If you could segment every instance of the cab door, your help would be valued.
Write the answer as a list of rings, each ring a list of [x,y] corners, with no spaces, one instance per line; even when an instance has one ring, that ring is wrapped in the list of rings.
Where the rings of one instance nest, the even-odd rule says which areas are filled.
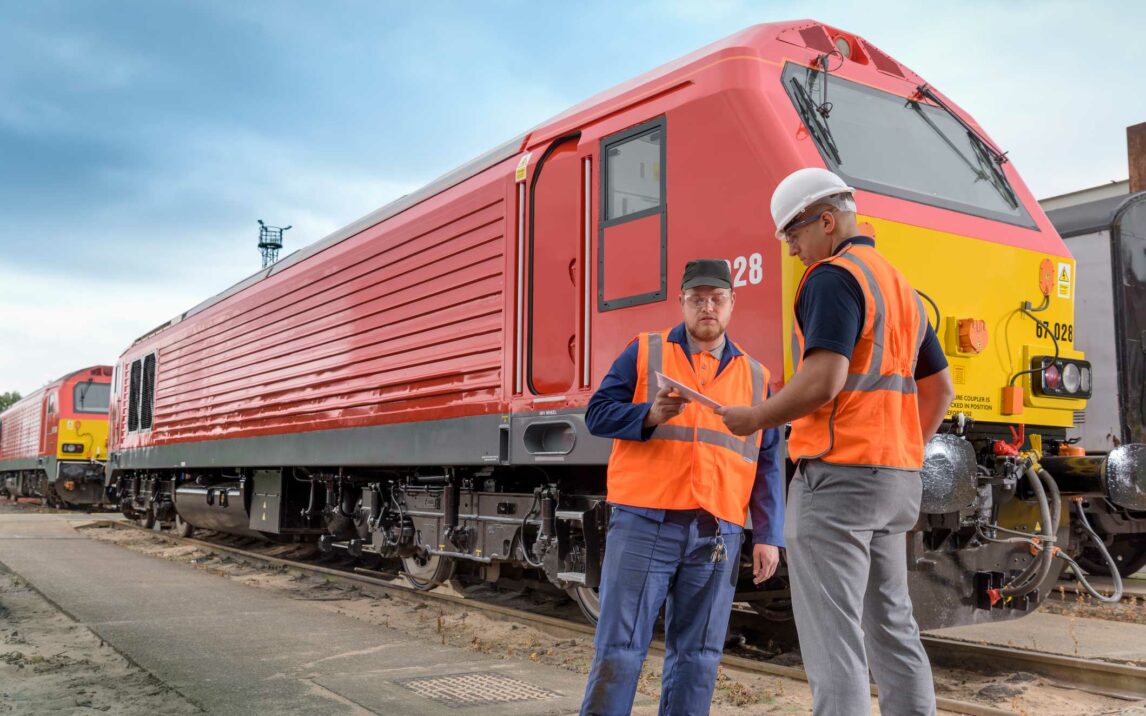
[[[41,455],[55,455],[57,451],[59,416],[58,391],[49,391],[46,395],[43,408],[43,423],[42,448]]]
[[[527,303],[528,341],[526,360],[526,376],[529,389],[536,395],[560,395],[579,386],[578,371],[583,361],[583,325],[586,315],[585,227],[587,194],[584,172],[589,170],[589,161],[579,159],[579,132],[556,139],[549,145],[536,166],[530,187],[529,202]]]

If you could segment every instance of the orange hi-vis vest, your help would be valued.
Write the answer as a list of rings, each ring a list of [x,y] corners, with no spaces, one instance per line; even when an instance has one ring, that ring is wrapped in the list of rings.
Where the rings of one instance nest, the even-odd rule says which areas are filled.
[[[691,401],[680,414],[657,426],[648,441],[615,439],[608,466],[607,501],[618,504],[659,509],[703,509],[724,520],[744,526],[754,483],[762,436],[760,431],[746,437],[736,436],[727,429],[721,418],[708,408]],[[643,333],[638,337],[637,380],[633,403],[652,402],[659,389],[655,375],[658,371],[724,405],[756,404],[764,399],[770,374],[762,365],[745,354],[733,355],[723,370],[705,385],[701,385],[687,355],[688,346],[668,341],[670,331]]]
[[[808,276],[822,262],[848,269],[860,285],[866,302],[863,328],[852,355],[845,385],[834,401],[793,422],[787,446],[790,459],[820,459],[830,463],[920,470],[923,462],[923,449],[914,372],[928,323],[921,299],[897,269],[869,245],[852,244],[836,255],[812,265],[805,273],[796,296],[796,306]],[[798,320],[794,320],[793,361],[797,371],[802,364],[805,339]]]

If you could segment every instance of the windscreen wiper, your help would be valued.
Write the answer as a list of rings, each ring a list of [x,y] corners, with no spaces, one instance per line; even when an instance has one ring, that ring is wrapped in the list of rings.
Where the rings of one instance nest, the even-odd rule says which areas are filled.
[[[829,152],[833,160],[837,165],[842,164],[838,149],[827,123],[827,120],[817,113],[815,104],[805,87],[800,83],[796,77],[791,77],[790,82],[793,88],[793,96],[796,101],[798,113],[809,131],[816,136],[817,142]]]
[[[945,112],[957,122],[986,149],[990,157],[1000,166],[1008,161],[1006,153],[999,150],[968,123],[941,100],[927,84],[923,84],[917,87],[917,95],[928,99]]]
[[[914,111],[968,167],[976,177],[976,181],[983,180],[989,181],[1003,199],[1016,209],[1019,205],[1018,200],[1006,179],[1000,164],[1006,161],[1005,153],[1000,153],[929,90],[925,84],[919,87],[919,95],[933,100],[966,131],[969,143],[975,154],[974,164],[955,144],[951,139],[923,110],[923,105],[914,97],[907,100],[906,106]]]
[[[968,131],[968,137],[975,152],[981,167],[990,172],[990,179],[992,184],[1007,201],[1016,209],[1019,205],[1018,200],[1006,179],[1000,166],[995,159],[991,148],[983,142],[981,138],[975,133]]]

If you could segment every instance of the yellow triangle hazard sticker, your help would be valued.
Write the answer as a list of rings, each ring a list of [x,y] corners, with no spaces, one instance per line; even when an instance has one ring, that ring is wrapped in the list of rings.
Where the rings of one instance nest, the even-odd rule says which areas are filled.
[[[1066,262],[1058,264],[1057,273],[1057,296],[1060,298],[1071,298],[1072,265]]]

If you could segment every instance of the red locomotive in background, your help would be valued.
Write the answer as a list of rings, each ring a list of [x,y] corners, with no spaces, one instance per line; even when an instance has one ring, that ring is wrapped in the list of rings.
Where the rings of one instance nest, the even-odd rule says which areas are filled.
[[[990,447],[1009,424],[1025,424],[1049,445],[1062,438],[1085,394],[1047,389],[1049,371],[1083,366],[1084,357],[1036,332],[1019,307],[1046,299],[1044,318],[1073,322],[1073,297],[1040,293],[1040,265],[1074,261],[1015,171],[970,117],[908,69],[863,39],[814,21],[756,26],[599,95],[191,308],[132,344],[117,363],[108,474],[125,513],[142,521],[297,539],[399,559],[415,586],[433,587],[462,565],[491,579],[529,571],[572,593],[591,617],[607,522],[604,469],[611,444],[588,434],[582,417],[590,394],[619,352],[639,331],[665,328],[680,321],[675,281],[688,259],[716,256],[730,260],[738,297],[730,334],[781,381],[793,369],[787,353],[794,291],[801,270],[775,239],[767,202],[778,180],[801,166],[827,166],[857,187],[860,212],[885,253],[929,299],[961,393],[938,456],[948,468],[928,477],[924,514],[908,545],[913,595],[922,627],[1008,617],[1039,602],[1039,591],[997,606],[983,602],[984,590],[1032,562],[1028,547],[979,538],[997,526],[1037,523],[1020,488],[1028,467],[1021,454],[997,455]],[[741,596],[775,619],[784,617],[783,572],[764,597],[747,590]],[[1000,400],[1011,376],[1026,391],[1024,413]],[[985,327],[991,343],[962,341],[964,320]],[[1097,495],[1110,493],[1097,476],[1063,490]],[[1146,509],[1146,490],[1140,485],[1119,495],[1129,508]],[[1140,452],[1119,463],[1139,470]],[[1069,542],[1069,518],[1060,528],[1061,546]]]
[[[97,505],[105,502],[104,463],[107,457],[107,434],[110,385],[113,370],[111,366],[96,366],[76,371],[52,382],[22,399],[0,414],[0,491],[12,498],[39,497],[51,505]]]

